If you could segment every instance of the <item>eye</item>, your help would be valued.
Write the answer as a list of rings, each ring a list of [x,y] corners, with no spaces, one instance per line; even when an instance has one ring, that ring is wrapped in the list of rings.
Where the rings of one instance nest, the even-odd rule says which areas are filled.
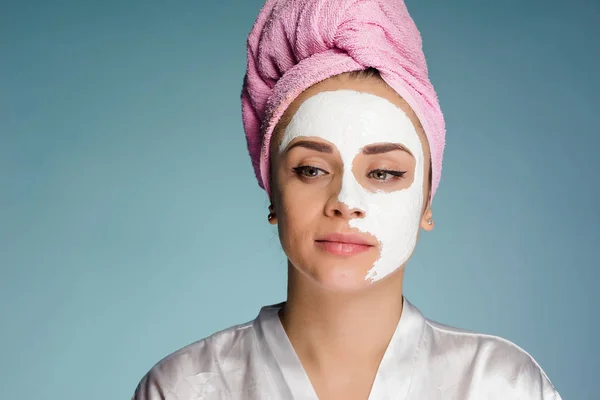
[[[397,171],[389,170],[377,169],[370,172],[367,176],[370,178],[380,181],[389,181],[389,180],[402,178],[406,171]]]
[[[293,169],[295,173],[299,176],[307,178],[315,178],[324,175],[328,174],[328,172],[322,169],[312,166],[306,165],[308,166],[301,166],[294,168]]]

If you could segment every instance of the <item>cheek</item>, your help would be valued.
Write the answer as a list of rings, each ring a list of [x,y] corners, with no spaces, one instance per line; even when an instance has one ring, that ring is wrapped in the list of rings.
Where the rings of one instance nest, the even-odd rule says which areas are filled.
[[[363,219],[351,220],[350,225],[364,231],[371,233],[385,246],[394,246],[401,245],[408,238],[413,236],[415,230],[418,226],[420,218],[420,210],[422,202],[422,194],[419,188],[420,183],[411,185],[407,189],[395,191],[390,193],[370,193],[366,194],[367,210]]]
[[[282,240],[287,242],[300,240],[304,236],[309,235],[317,229],[319,224],[319,218],[323,215],[324,199],[325,190],[313,191],[306,187],[309,186],[298,181],[289,181],[278,187],[278,192],[276,209],[277,213],[280,236]]]

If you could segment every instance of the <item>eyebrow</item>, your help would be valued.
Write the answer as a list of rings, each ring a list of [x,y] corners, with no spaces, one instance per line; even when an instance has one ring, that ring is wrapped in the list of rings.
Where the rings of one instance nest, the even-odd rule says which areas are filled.
[[[414,157],[408,149],[399,143],[381,143],[364,146],[361,152],[366,155],[373,155],[386,153],[394,151],[402,151]],[[323,143],[305,140],[300,140],[290,145],[286,150],[287,152],[296,147],[301,147],[324,153],[333,154],[333,149],[330,145]]]
[[[287,148],[286,151],[287,152],[296,147],[302,147],[320,152],[325,153],[333,153],[333,150],[331,146],[327,144],[311,141],[302,140],[294,143]]]
[[[412,156],[413,156],[411,152],[406,148],[402,145],[398,143],[379,143],[381,144],[376,144],[365,146],[362,150],[363,154],[368,155],[372,155],[386,153],[393,151],[403,151],[407,153]]]

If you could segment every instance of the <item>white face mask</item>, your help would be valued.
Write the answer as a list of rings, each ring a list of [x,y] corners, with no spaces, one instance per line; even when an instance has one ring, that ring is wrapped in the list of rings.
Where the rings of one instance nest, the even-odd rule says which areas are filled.
[[[424,158],[421,141],[409,117],[399,108],[387,100],[375,95],[348,90],[339,90],[328,92],[322,92],[306,100],[298,109],[285,130],[279,150],[283,152],[293,139],[300,137],[319,137],[333,144],[340,153],[343,165],[342,187],[337,199],[352,209],[361,209],[365,217],[351,219],[348,225],[363,232],[371,234],[380,242],[381,251],[380,256],[364,278],[373,282],[390,274],[406,263],[415,248],[420,222],[423,199],[423,172]],[[354,158],[364,147],[376,143],[400,143],[414,155],[416,161],[414,179],[408,188],[391,192],[372,192],[365,189],[356,179],[352,170]]]

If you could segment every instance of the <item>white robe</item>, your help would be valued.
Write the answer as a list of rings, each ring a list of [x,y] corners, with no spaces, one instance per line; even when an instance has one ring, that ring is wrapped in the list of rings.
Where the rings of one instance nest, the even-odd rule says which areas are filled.
[[[400,321],[378,369],[369,400],[560,400],[561,398],[542,369],[528,353],[511,342],[495,336],[470,332],[443,325],[424,318],[420,311],[405,298]],[[132,400],[219,400],[224,399],[265,400],[317,400],[316,394],[285,332],[278,316],[282,304],[263,307],[255,320],[229,328],[183,348],[157,363],[140,382]]]

